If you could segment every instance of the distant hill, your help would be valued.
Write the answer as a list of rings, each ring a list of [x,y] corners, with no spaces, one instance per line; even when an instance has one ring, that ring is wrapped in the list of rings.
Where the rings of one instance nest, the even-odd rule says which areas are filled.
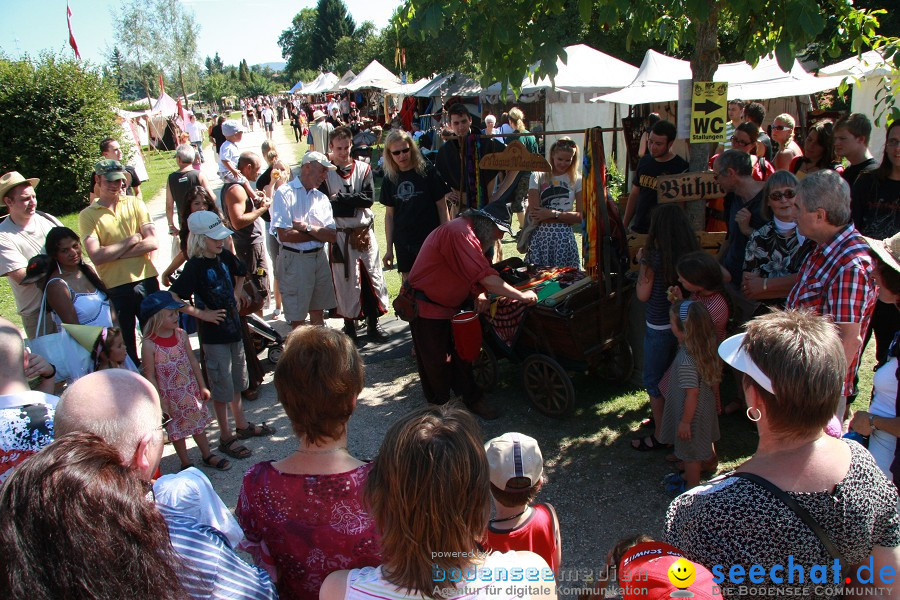
[[[271,62],[259,63],[259,67],[263,68],[268,67],[273,71],[279,72],[283,70],[286,66],[286,62],[281,61],[279,62]]]

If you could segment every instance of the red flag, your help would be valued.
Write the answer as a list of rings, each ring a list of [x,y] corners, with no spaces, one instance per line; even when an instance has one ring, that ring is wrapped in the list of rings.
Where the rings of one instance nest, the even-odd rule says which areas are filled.
[[[79,50],[72,29],[71,20],[72,12],[67,3],[67,18],[69,34],[69,43],[73,50],[77,59],[81,59]]]
[[[165,93],[164,86],[163,77],[161,73],[159,75],[159,79],[160,97]]]

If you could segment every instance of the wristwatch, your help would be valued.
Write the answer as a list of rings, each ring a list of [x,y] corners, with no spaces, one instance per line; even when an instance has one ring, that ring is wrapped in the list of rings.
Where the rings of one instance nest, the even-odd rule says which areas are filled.
[[[553,219],[558,220],[560,216],[560,211],[556,210],[554,210],[552,211]]]
[[[870,413],[868,415],[868,420],[870,427],[873,431],[878,429],[877,428],[874,423],[874,421],[875,415],[874,415]]]
[[[305,230],[306,233],[310,233],[312,230],[312,224],[307,222]]]

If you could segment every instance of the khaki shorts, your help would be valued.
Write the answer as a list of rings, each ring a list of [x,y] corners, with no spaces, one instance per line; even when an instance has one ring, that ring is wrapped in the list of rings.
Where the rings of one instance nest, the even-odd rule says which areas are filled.
[[[249,381],[246,358],[242,341],[225,344],[203,344],[203,348],[209,385],[212,398],[215,402],[224,403],[232,402],[235,394],[245,391],[249,386]]]
[[[297,253],[282,247],[277,260],[276,274],[282,299],[285,318],[288,322],[296,322],[305,320],[310,310],[321,310],[333,308],[336,304],[331,269],[324,249],[311,253]]]

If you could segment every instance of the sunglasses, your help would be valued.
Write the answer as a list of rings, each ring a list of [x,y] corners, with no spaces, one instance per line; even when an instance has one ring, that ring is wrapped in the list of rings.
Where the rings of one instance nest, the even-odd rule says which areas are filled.
[[[730,139],[732,145],[743,146],[747,146],[751,144],[752,143],[748,141],[744,141],[733,136]]]
[[[565,148],[572,149],[576,148],[576,143],[572,140],[558,140],[555,145],[560,148]]]
[[[772,129],[782,131],[787,130],[791,130],[794,128],[793,127],[786,125],[774,125],[773,124]]]
[[[780,201],[784,199],[790,200],[796,197],[796,192],[792,189],[787,189],[782,192],[780,191],[773,192],[769,194],[769,199],[775,201]]]
[[[406,148],[399,150],[394,151],[390,151],[390,152],[393,156],[397,156],[401,154],[406,154],[410,152],[410,148],[406,146]]]

